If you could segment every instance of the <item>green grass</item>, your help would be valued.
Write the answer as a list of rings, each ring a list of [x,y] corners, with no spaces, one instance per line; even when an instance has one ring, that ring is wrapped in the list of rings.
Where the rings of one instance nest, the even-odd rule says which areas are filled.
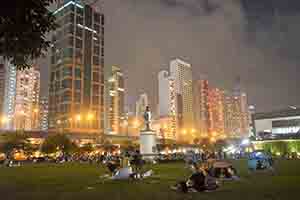
[[[0,199],[6,200],[16,199],[29,200],[77,200],[81,199],[86,200],[100,199],[115,200],[130,200],[135,199],[140,200],[147,199],[145,200],[167,199],[178,200],[199,199],[204,200],[209,199],[248,200],[274,200],[299,199],[300,193],[300,161],[281,161],[276,164],[277,172],[275,176],[271,176],[266,174],[249,175],[246,166],[246,161],[236,161],[234,164],[240,173],[242,178],[240,182],[226,182],[219,190],[209,193],[204,193],[182,194],[171,191],[168,187],[178,181],[186,178],[190,173],[180,164],[164,164],[152,166],[156,176],[149,179],[138,181],[116,181],[108,180],[104,181],[98,177],[106,173],[105,169],[97,166],[92,166],[85,164],[73,164],[61,165],[47,164],[27,165],[15,168],[8,168],[0,167]]]

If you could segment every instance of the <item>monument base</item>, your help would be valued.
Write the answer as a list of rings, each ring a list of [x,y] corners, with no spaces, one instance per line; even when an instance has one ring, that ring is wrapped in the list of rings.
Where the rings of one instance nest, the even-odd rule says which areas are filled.
[[[144,130],[140,132],[140,152],[143,157],[143,159],[153,161],[158,154],[157,152],[156,143],[156,135],[155,131],[151,130]]]

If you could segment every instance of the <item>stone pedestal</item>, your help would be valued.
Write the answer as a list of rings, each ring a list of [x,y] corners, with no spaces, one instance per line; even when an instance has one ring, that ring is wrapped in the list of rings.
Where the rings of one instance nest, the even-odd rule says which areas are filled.
[[[151,130],[144,130],[140,132],[140,152],[144,159],[148,160],[152,160],[157,156],[156,139],[156,135],[155,131]]]

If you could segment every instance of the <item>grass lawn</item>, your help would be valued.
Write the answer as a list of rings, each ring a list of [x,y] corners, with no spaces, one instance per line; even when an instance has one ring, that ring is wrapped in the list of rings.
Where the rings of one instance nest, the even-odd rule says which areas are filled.
[[[30,165],[14,168],[8,168],[0,167],[0,199],[7,200],[17,199],[18,200],[58,200],[91,200],[95,199],[102,200],[130,200],[135,199],[140,200],[147,199],[151,200],[166,199],[179,200],[200,199],[204,200],[206,199],[251,200],[269,199],[272,200],[300,199],[300,161],[279,161],[276,163],[277,173],[274,177],[265,174],[249,175],[246,168],[246,161],[236,161],[235,166],[238,170],[242,178],[240,182],[226,182],[219,190],[209,193],[180,194],[170,190],[169,187],[178,181],[186,178],[189,174],[187,170],[183,168],[183,164],[162,164],[153,166],[155,176],[146,180],[138,181],[116,181],[108,180],[104,182],[98,177],[106,173],[104,168],[96,166],[91,166],[86,164],[48,165],[42,164]]]

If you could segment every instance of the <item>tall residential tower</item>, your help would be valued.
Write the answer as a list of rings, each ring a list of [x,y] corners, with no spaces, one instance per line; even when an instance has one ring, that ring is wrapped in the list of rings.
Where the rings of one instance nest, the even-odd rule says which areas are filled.
[[[160,71],[158,75],[158,86],[159,98],[158,96],[159,101],[158,103],[159,119],[158,119],[160,127],[159,126],[161,138],[162,137],[167,139],[171,139],[175,140],[177,135],[178,125],[177,126],[176,104],[175,83],[174,78],[170,77],[168,71]]]
[[[124,81],[123,74],[120,68],[116,67],[117,66],[112,66],[111,71],[111,75],[108,81],[109,87],[109,92],[108,113],[109,118],[108,121],[109,125],[108,126],[108,132],[111,134],[121,134],[121,123],[124,116],[124,91],[125,93],[124,85]]]
[[[49,94],[49,129],[55,131],[62,130],[72,133],[81,133],[85,136],[90,133],[96,136],[103,133],[104,121],[104,15],[96,11],[93,7],[84,4],[77,0],[75,1],[66,1],[53,13],[56,17],[59,27],[53,34],[52,40],[53,44],[51,52],[51,68]]]
[[[173,78],[175,82],[176,104],[176,110],[178,122],[178,126],[179,126],[181,130],[190,130],[194,128],[193,98],[192,81],[192,69],[190,64],[183,61],[179,59],[175,59],[170,62],[170,74],[172,78]],[[186,131],[183,131],[183,134],[178,134],[178,136],[182,138],[184,137]]]

